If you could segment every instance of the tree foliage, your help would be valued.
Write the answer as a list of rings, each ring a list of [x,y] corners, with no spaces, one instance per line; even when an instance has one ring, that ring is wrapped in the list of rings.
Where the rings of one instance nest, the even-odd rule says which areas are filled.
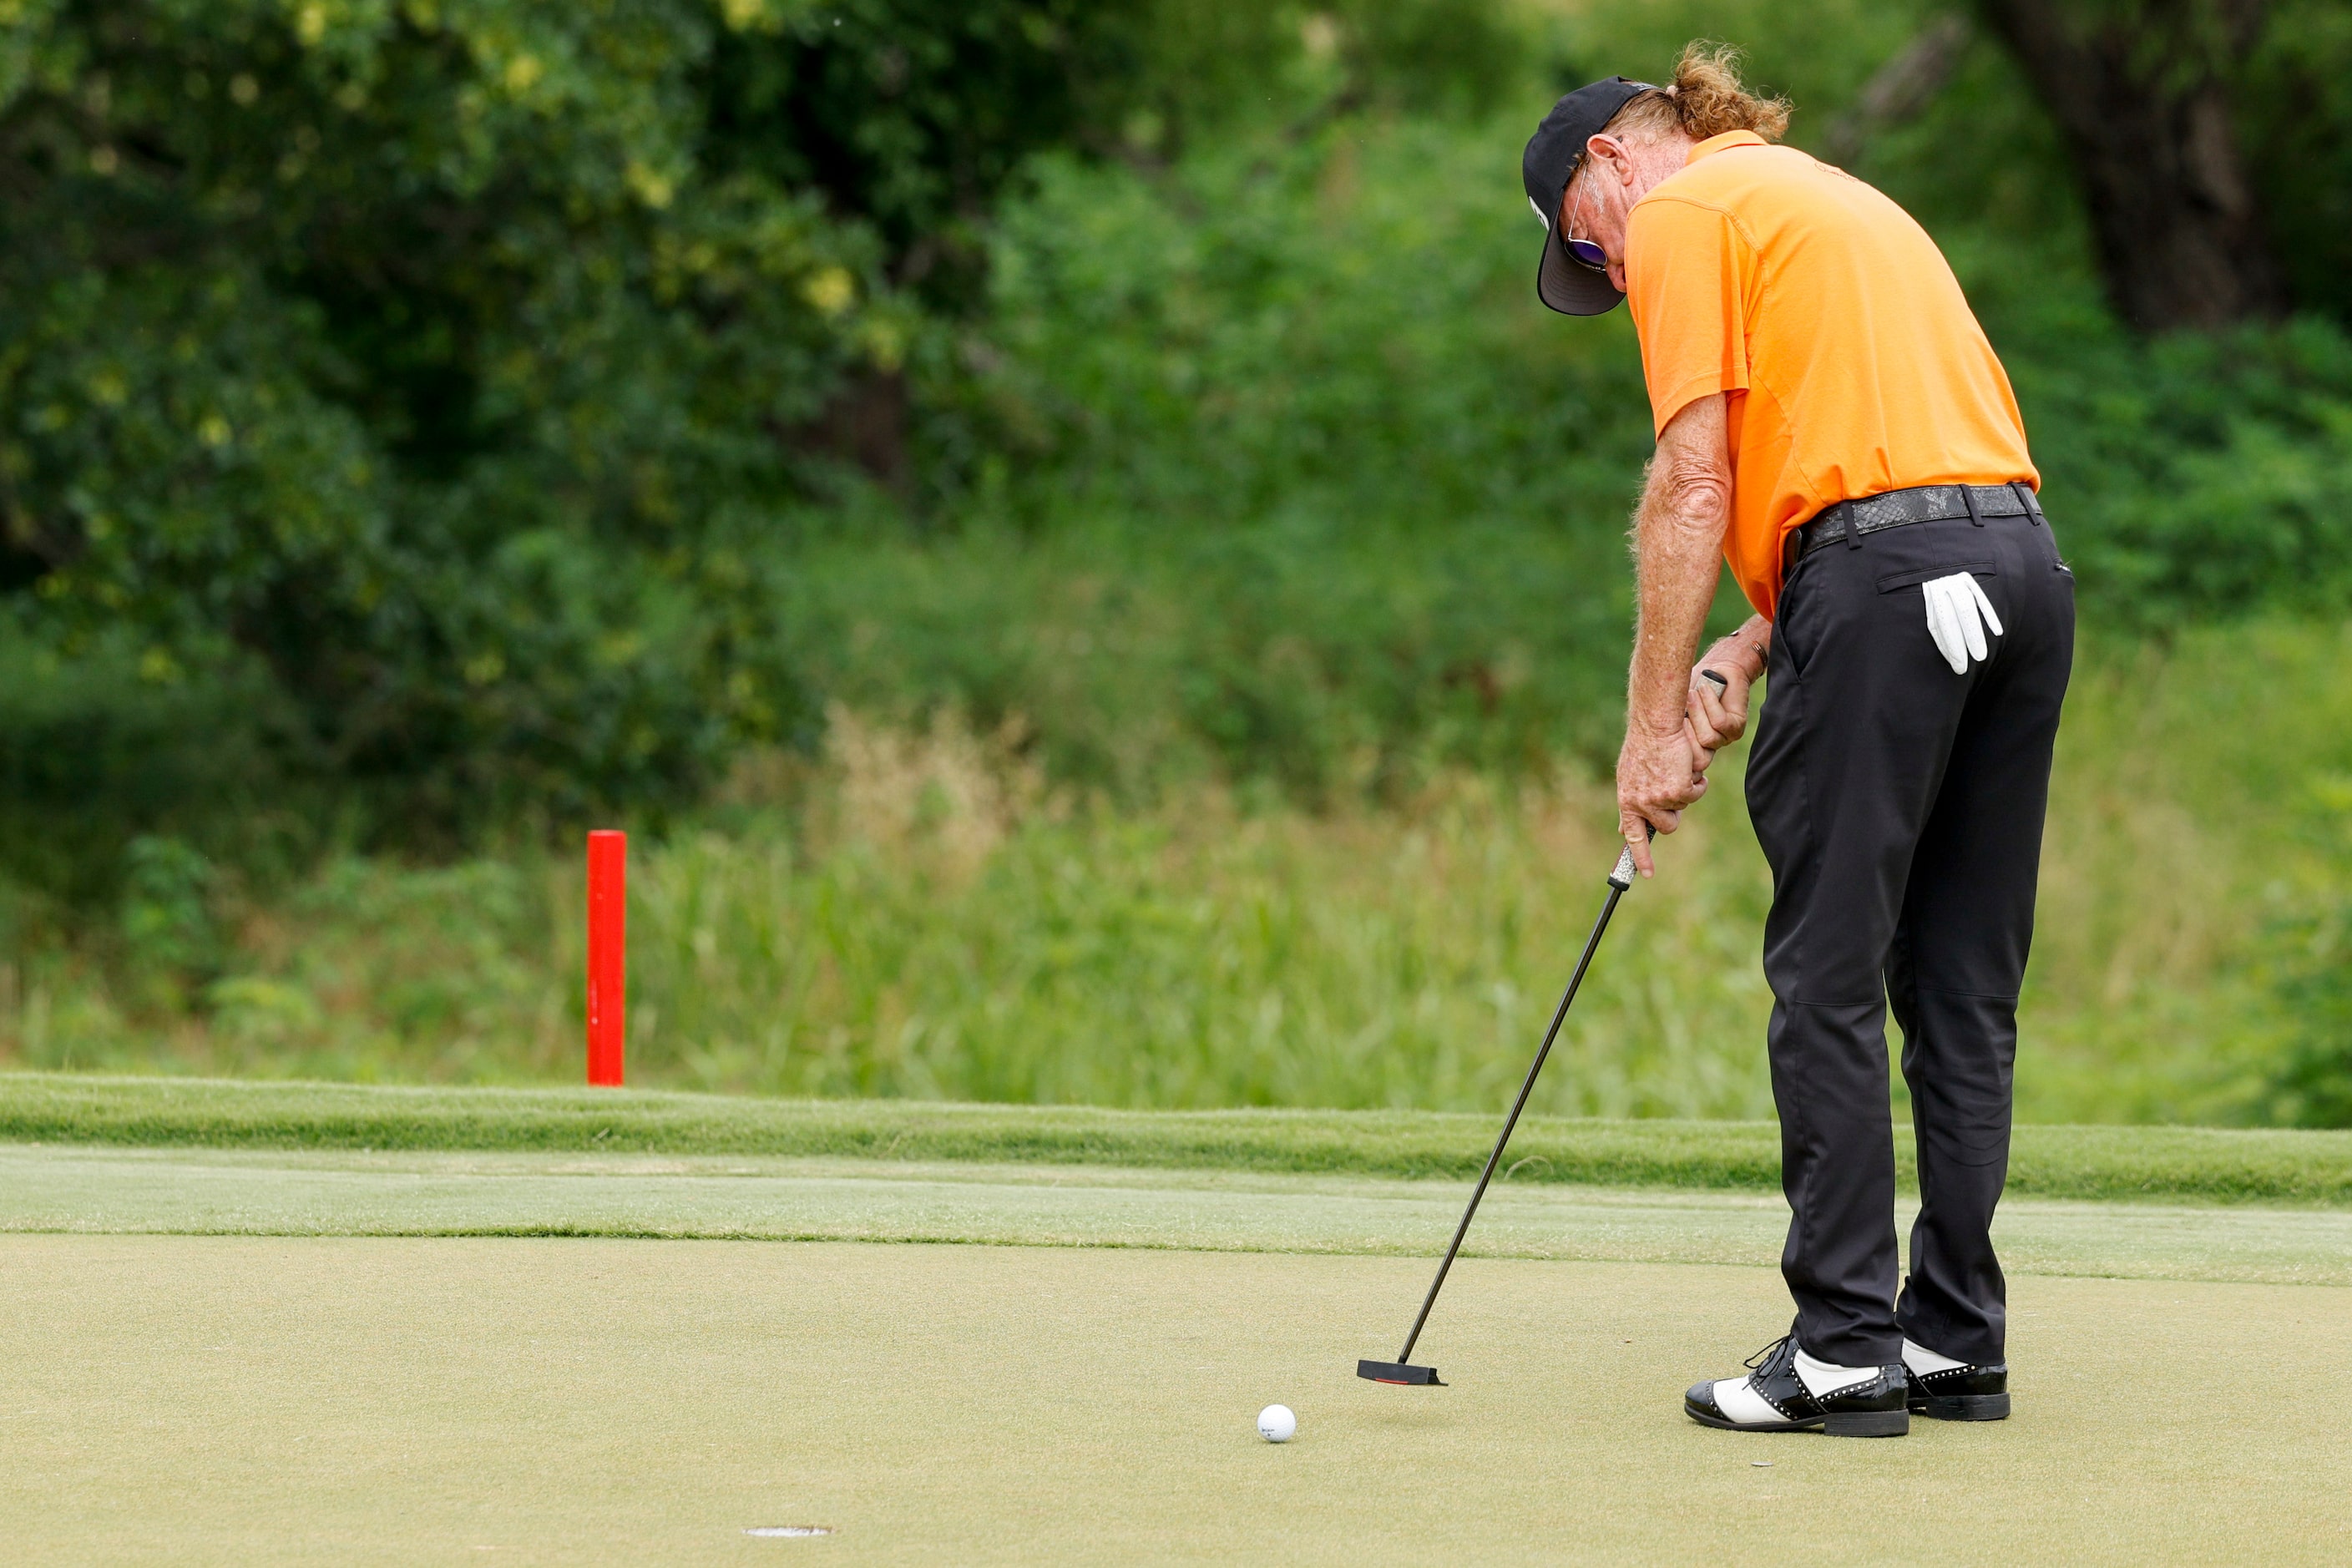
[[[2028,79],[2067,149],[2066,169],[2082,194],[2109,297],[2119,315],[2145,329],[2209,328],[2303,308],[2352,320],[2352,15],[2336,0],[1975,0],[1974,5]]]
[[[2294,304],[2352,323],[2352,10],[2336,0],[2274,0],[2267,27],[2239,77],[2234,104],[2245,131],[2252,171],[2277,258]]]
[[[1123,28],[1071,0],[968,5],[934,0],[13,0],[0,38],[0,579],[69,640],[132,627],[152,679],[241,658],[260,659],[299,705],[317,762],[346,775],[423,783],[436,812],[463,815],[499,793],[544,799],[658,795],[694,775],[729,734],[772,733],[793,719],[790,682],[761,679],[743,646],[761,632],[750,590],[778,518],[857,447],[839,414],[936,348],[935,308],[971,290],[973,224],[1027,150],[1074,135],[1087,86],[1121,60]]]
[[[1696,0],[1524,13],[1484,0],[0,0],[0,636],[5,668],[66,670],[0,767],[37,784],[42,808],[78,787],[47,736],[94,735],[95,692],[126,678],[148,686],[90,759],[195,754],[146,741],[163,714],[251,716],[236,745],[400,805],[403,828],[685,798],[741,742],[806,738],[844,658],[778,619],[818,599],[789,580],[813,559],[801,537],[1007,515],[1046,528],[1087,512],[1166,531],[1274,522],[1307,542],[1361,529],[1544,528],[1612,512],[1644,437],[1622,339],[1529,332],[1516,139],[1554,89],[1611,71],[1654,75],[1682,40],[1716,26],[1753,45],[1756,75],[1800,100],[1799,140],[1817,136],[1943,8],[1934,0]],[[2038,403],[2037,447],[2116,501],[2106,577],[2151,605],[2263,603],[2284,559],[2336,561],[2343,353],[2327,335],[2173,353],[2196,397],[2177,397],[2097,323],[2061,140],[1983,37],[1958,40],[1906,126],[1874,122],[1855,163],[1935,227]],[[2273,168],[2340,166],[2351,117],[2329,72],[2352,38],[2321,0],[2277,0],[2231,89],[2296,290],[2342,289],[2341,179],[2287,200]],[[153,776],[89,800],[216,793],[210,767]],[[1238,725],[1209,715],[1237,766],[1286,720]],[[1571,619],[1599,629],[1619,613],[1601,571]],[[1444,679],[1492,665],[1466,632],[1437,659]],[[2211,407],[2275,380],[2294,409]],[[1272,663],[1201,700],[1281,687]],[[1305,543],[1270,584],[1315,579]],[[1353,680],[1362,660],[1338,651],[1318,679]],[[1269,644],[1297,629],[1286,606],[1264,616]],[[1331,647],[1376,644],[1368,621]]]

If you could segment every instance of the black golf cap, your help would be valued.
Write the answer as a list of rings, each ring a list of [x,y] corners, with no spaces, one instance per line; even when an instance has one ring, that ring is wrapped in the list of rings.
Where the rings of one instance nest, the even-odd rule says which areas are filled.
[[[1538,279],[1538,294],[1542,302],[1558,312],[1580,316],[1600,315],[1614,309],[1624,298],[1604,273],[1583,266],[1568,252],[1558,232],[1559,212],[1567,185],[1585,156],[1589,138],[1601,132],[1628,101],[1643,91],[1656,90],[1649,84],[1614,77],[1585,86],[1559,99],[1528,142],[1523,156],[1523,178],[1528,196],[1547,230]]]

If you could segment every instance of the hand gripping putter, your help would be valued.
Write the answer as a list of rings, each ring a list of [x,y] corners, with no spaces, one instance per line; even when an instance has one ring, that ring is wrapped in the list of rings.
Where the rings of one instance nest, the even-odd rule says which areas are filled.
[[[1359,1378],[1397,1385],[1444,1386],[1434,1367],[1411,1364],[1408,1361],[1501,1157],[1621,898],[1631,887],[1636,872],[1630,845],[1623,848],[1608,879],[1609,892],[1549,1025],[1401,1351],[1391,1363],[1361,1358],[1357,1368]],[[1727,689],[1727,679],[1710,668],[1700,673],[1720,689]]]

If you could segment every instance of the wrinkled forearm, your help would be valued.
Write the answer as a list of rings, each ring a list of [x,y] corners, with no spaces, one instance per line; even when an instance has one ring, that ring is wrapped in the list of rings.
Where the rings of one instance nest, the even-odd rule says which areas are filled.
[[[1700,398],[1678,414],[1663,435],[1646,479],[1633,530],[1639,609],[1628,694],[1628,728],[1656,735],[1676,731],[1683,723],[1690,673],[1718,577],[1723,541],[1729,523],[1731,488],[1723,398]]]

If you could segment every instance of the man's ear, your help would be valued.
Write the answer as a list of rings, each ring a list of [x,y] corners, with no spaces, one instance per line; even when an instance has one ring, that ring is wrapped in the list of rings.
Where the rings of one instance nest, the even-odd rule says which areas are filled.
[[[1586,163],[1590,164],[1597,161],[1605,167],[1596,178],[1600,180],[1614,179],[1622,185],[1630,185],[1634,176],[1632,160],[1624,142],[1601,132],[1588,139]]]

